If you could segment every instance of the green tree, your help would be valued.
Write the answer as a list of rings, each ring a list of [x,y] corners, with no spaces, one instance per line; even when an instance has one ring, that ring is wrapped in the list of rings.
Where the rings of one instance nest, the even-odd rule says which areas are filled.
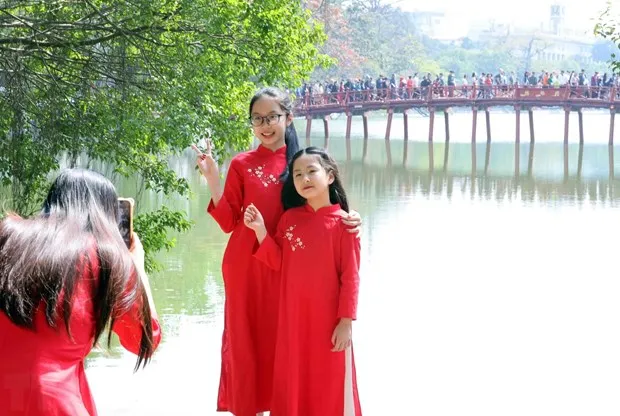
[[[606,40],[613,42],[613,47],[608,58],[611,66],[615,73],[620,74],[620,58],[618,55],[618,49],[620,49],[620,12],[618,8],[614,8],[610,0],[607,4],[607,8],[602,12],[594,29],[595,34]]]
[[[249,98],[258,85],[269,84],[296,86],[318,65],[326,63],[327,58],[319,54],[318,47],[326,37],[297,0],[148,0],[118,1],[6,0],[0,8],[0,180],[5,189],[5,206],[27,216],[38,206],[49,176],[60,167],[59,158],[66,155],[71,166],[86,158],[86,165],[96,162],[113,166],[115,173],[136,178],[148,189],[165,194],[189,195],[188,183],[167,166],[168,158],[181,152],[205,132],[212,136],[219,158],[249,145],[250,133],[246,123]],[[157,223],[159,229],[185,230],[189,226],[184,216],[164,209],[137,220],[138,228]],[[148,240],[145,249],[152,252],[170,245],[164,234]]]

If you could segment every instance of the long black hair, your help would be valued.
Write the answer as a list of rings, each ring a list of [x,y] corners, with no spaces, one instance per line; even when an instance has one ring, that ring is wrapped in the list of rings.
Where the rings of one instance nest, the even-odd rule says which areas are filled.
[[[288,166],[288,171],[292,172],[296,160],[304,154],[316,156],[319,162],[329,175],[330,172],[334,177],[334,181],[329,186],[330,203],[335,204],[339,204],[343,211],[349,212],[348,200],[340,176],[338,166],[334,159],[323,149],[311,146],[301,150],[294,154]],[[285,210],[296,207],[302,206],[306,204],[306,199],[301,196],[297,191],[294,184],[294,175],[289,175],[284,183],[281,195],[282,203]]]
[[[250,117],[251,117],[254,104],[261,98],[268,97],[275,99],[286,116],[292,115],[293,105],[291,98],[287,93],[276,87],[267,87],[258,91],[252,98],[250,102],[249,111]],[[288,176],[289,171],[288,167],[293,157],[299,150],[300,146],[296,130],[293,122],[285,129],[286,157],[287,165],[280,176],[280,181],[285,182]]]
[[[57,329],[59,321],[63,323],[67,333],[71,338],[70,323],[74,293],[80,279],[86,278],[96,282],[92,288],[92,296],[95,324],[95,344],[109,323],[108,346],[110,342],[112,328],[116,320],[130,309],[134,303],[138,302],[142,331],[136,369],[148,362],[153,352],[152,317],[145,288],[137,274],[135,266],[118,230],[118,203],[116,190],[110,181],[98,173],[81,169],[67,169],[59,174],[50,189],[40,214],[32,218],[23,219],[15,215],[10,215],[0,222],[0,313],[4,313],[15,325],[34,330],[34,318],[40,305],[44,306],[45,317],[49,326]],[[99,269],[98,276],[94,274],[92,266],[98,263]]]

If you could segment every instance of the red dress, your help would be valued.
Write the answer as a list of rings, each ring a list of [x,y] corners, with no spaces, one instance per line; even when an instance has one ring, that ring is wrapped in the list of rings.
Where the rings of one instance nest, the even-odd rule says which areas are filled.
[[[92,289],[99,269],[98,264],[92,264],[93,274],[85,267],[82,278],[78,280],[74,294],[70,326],[73,341],[68,336],[63,321],[60,321],[57,329],[52,328],[47,324],[43,307],[35,314],[35,331],[16,326],[8,318],[5,313],[0,312],[0,416],[92,416],[97,415],[94,401],[89,388],[84,369],[84,360],[93,347],[95,327],[95,322],[92,301]],[[132,309],[115,322],[113,330],[119,337],[121,344],[129,351],[138,354],[141,336],[141,324],[139,318],[139,305],[135,303]],[[153,316],[152,323],[154,345],[155,349],[161,340],[161,332],[157,318]]]
[[[356,235],[348,232],[341,220],[342,211],[339,205],[334,205],[314,211],[309,205],[285,211],[279,223],[275,239],[267,236],[254,256],[270,266],[282,271],[279,320],[274,375],[274,389],[271,416],[361,416],[352,348],[344,352],[332,352],[331,337],[340,317],[356,319],[359,283],[360,243]]]
[[[282,212],[281,195],[282,185],[278,179],[286,164],[286,148],[282,147],[274,152],[260,145],[257,149],[237,155],[231,160],[222,197],[215,207],[211,201],[208,211],[226,233],[232,232],[224,254],[222,268],[225,290],[225,322],[222,340],[222,361],[217,411],[228,411],[237,416],[254,416],[259,412],[269,410],[270,406],[277,323],[279,282],[279,274],[252,257],[258,243],[254,232],[243,224],[243,211],[251,202],[262,212],[268,232],[274,232]]]

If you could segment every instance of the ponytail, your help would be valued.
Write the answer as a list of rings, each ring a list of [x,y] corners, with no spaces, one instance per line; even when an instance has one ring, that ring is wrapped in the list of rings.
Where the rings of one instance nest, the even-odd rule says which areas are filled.
[[[286,156],[286,165],[283,171],[280,175],[280,181],[285,182],[288,177],[289,173],[289,166],[292,160],[294,155],[300,150],[300,146],[296,130],[293,121],[286,129],[285,134]]]

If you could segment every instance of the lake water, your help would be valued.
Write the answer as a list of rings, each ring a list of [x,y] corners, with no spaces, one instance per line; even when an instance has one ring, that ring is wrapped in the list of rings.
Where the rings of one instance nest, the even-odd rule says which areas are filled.
[[[514,146],[514,113],[492,112],[493,143],[487,148],[483,117],[479,118],[478,144],[471,146],[471,115],[458,113],[451,117],[451,144],[443,143],[443,119],[437,118],[435,144],[426,143],[428,118],[410,117],[410,142],[402,142],[402,121],[395,115],[391,142],[384,142],[385,118],[378,115],[370,120],[370,139],[364,145],[361,120],[355,120],[349,150],[344,139],[344,118],[331,121],[329,149],[341,164],[351,204],[363,217],[361,288],[358,321],[353,325],[360,394],[365,416],[405,415],[428,416],[474,414],[478,416],[620,415],[620,281],[618,270],[618,236],[620,232],[620,183],[615,177],[620,149],[607,146],[609,114],[596,112],[585,114],[586,145],[579,147],[575,115],[568,148],[562,144],[564,112],[536,112],[536,145],[530,147],[527,117],[522,117],[522,145]],[[189,200],[168,201],[146,192],[141,199],[142,210],[164,204],[186,210],[195,227],[179,238],[175,249],[158,256],[166,271],[150,276],[156,302],[166,336],[150,366],[132,375],[134,358],[115,344],[111,351],[99,350],[90,355],[87,372],[101,415],[214,415],[220,364],[219,352],[223,322],[223,290],[220,264],[227,238],[204,210],[209,197],[206,185],[194,169],[194,159],[190,153],[172,162],[177,171],[190,180],[195,196]],[[323,145],[322,123],[314,120],[312,144]],[[122,192],[130,195],[135,186],[121,183]],[[298,132],[305,132],[304,120],[297,120]]]

